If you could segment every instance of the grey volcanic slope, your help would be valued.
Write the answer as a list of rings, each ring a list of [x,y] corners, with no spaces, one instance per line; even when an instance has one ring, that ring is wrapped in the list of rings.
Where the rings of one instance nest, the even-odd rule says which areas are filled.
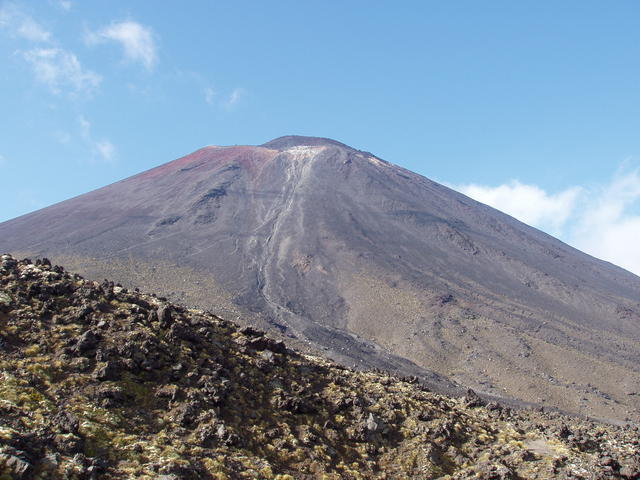
[[[0,224],[0,251],[51,257],[98,280],[107,277],[155,291],[184,302],[229,316],[249,312],[261,327],[269,326],[338,360],[364,366],[375,366],[418,375],[447,388],[446,378],[489,395],[512,398],[606,419],[640,419],[640,277],[587,255],[504,214],[412,172],[332,140],[309,137],[282,137],[260,146],[206,147],[182,158],[95,191]]]

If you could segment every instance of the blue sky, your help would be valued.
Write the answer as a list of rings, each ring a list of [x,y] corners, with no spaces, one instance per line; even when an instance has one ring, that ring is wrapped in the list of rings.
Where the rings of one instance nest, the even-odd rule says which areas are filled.
[[[0,222],[104,185],[178,157],[207,144],[258,144],[285,134],[302,134],[335,138],[458,189],[557,236],[575,246],[640,273],[640,176],[637,169],[640,165],[640,3],[633,1],[601,2],[587,1],[415,1],[395,2],[355,1],[191,2],[42,0],[37,2],[0,0],[0,180]]]

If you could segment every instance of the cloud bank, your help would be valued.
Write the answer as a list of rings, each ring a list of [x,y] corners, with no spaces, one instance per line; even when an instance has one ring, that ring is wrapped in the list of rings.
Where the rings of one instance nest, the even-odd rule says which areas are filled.
[[[640,169],[633,170],[620,170],[606,183],[593,187],[573,186],[557,193],[550,193],[535,185],[525,184],[515,180],[496,186],[477,185],[473,184],[452,186],[455,189],[476,200],[491,206],[508,214],[523,222],[554,235],[567,243],[596,257],[614,263],[640,276],[640,249],[637,245],[640,241]]]
[[[611,182],[595,191],[593,197],[584,199],[586,208],[582,210],[577,223],[570,233],[572,244],[593,255],[612,262],[640,275],[640,250],[638,246],[640,242],[640,171],[636,170],[628,172],[619,171],[614,177]]]
[[[556,194],[550,194],[535,185],[528,185],[515,180],[506,184],[493,187],[472,184],[464,186],[458,188],[461,192],[481,202],[499,209],[508,214],[528,224],[559,234],[575,208],[577,200],[583,189],[579,187],[573,187]]]

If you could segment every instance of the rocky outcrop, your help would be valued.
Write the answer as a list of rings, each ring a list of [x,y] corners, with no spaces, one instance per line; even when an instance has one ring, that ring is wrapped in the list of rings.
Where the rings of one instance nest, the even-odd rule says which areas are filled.
[[[316,357],[303,355],[254,328],[242,328],[208,313],[187,308],[106,282],[92,282],[44,262],[18,261],[7,255],[0,257],[0,477],[11,479],[131,479],[373,479],[446,478],[457,479],[640,478],[638,426],[616,427],[534,410],[515,411],[498,405],[486,405],[472,393],[457,399],[430,392],[413,379],[402,380],[381,373],[352,371]]]

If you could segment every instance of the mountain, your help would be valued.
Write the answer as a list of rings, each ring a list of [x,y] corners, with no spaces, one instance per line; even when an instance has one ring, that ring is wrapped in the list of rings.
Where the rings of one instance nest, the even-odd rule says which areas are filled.
[[[483,402],[472,393],[463,398],[445,398],[414,383],[375,372],[356,372],[292,350],[252,327],[242,328],[205,312],[174,305],[156,297],[118,287],[111,282],[94,283],[45,260],[33,263],[3,255],[0,260],[0,476],[8,480],[46,479],[149,479],[168,480],[225,479],[304,480],[442,478],[523,479],[586,478],[637,480],[640,476],[640,450],[637,427],[622,428],[534,410],[516,411]]]
[[[0,251],[27,256],[46,256],[94,279],[111,278],[130,287],[140,287],[227,318],[247,322],[289,339],[296,347],[319,352],[344,364],[365,368],[375,367],[417,377],[442,391],[459,391],[458,384],[497,398],[510,398],[610,420],[640,420],[640,278],[620,268],[587,255],[504,214],[430,180],[364,152],[325,138],[283,137],[259,146],[206,147],[189,155],[92,192],[0,224]]]

